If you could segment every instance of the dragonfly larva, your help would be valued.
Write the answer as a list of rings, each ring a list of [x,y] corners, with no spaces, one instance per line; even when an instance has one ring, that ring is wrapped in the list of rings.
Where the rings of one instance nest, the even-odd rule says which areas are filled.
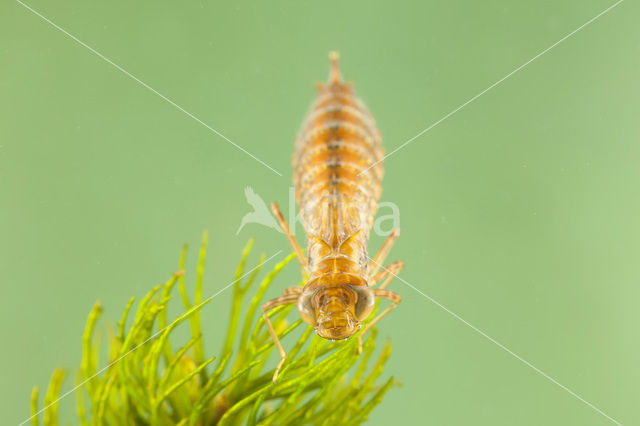
[[[337,52],[330,53],[330,75],[327,84],[317,84],[318,95],[306,117],[296,140],[293,161],[293,176],[296,198],[307,239],[306,257],[276,203],[271,208],[300,262],[305,285],[286,288],[282,296],[263,304],[263,318],[281,357],[273,378],[274,382],[287,356],[267,316],[268,311],[280,305],[296,304],[302,319],[313,327],[319,336],[333,340],[346,339],[360,330],[362,323],[372,312],[376,298],[388,299],[393,303],[371,321],[359,335],[359,350],[362,350],[362,338],[366,331],[397,306],[402,297],[384,288],[404,265],[399,261],[381,267],[399,233],[398,228],[392,232],[372,260],[367,255],[368,240],[381,191],[383,173],[381,137],[371,113],[356,95],[352,84],[343,81],[340,73]]]

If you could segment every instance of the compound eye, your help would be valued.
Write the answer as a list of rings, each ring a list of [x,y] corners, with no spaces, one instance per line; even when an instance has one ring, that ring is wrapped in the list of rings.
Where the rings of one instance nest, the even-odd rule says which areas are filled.
[[[315,308],[313,305],[313,300],[314,292],[303,293],[303,294],[299,296],[297,303],[297,308],[299,313],[301,317],[306,323],[315,327],[316,325],[316,315]]]
[[[356,301],[354,313],[358,321],[362,321],[369,316],[373,309],[375,305],[375,296],[373,290],[367,287],[351,286],[351,287],[357,295],[357,301]]]

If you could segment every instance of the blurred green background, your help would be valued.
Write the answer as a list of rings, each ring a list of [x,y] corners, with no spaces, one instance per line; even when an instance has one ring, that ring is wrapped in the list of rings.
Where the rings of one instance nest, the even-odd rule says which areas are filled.
[[[104,302],[106,318],[116,322],[129,296],[140,296],[174,272],[181,243],[188,242],[194,251],[203,229],[210,231],[211,246],[204,291],[210,295],[230,281],[242,247],[250,236],[257,236],[257,248],[267,254],[289,250],[283,235],[252,223],[236,234],[241,219],[249,210],[243,191],[249,185],[268,202],[275,199],[287,209],[294,135],[315,93],[313,83],[327,78],[327,52],[340,50],[343,72],[376,116],[388,152],[614,3],[607,1],[403,1],[137,2],[29,1],[29,5],[279,171],[281,178],[12,0],[0,3],[0,378],[0,410],[3,425],[26,420],[31,386],[45,386],[55,366],[75,368],[80,360],[80,340],[86,317],[95,299]],[[626,1],[386,160],[383,199],[400,207],[402,235],[390,258],[405,260],[403,278],[621,423],[639,424],[640,345],[639,341],[640,215],[640,78],[640,5]],[[386,372],[402,382],[373,413],[368,424],[489,425],[606,425],[612,422],[398,280],[390,286],[404,297],[403,305],[379,325],[395,347]],[[216,323],[226,322],[229,294],[222,294],[202,312],[210,331],[205,341],[212,352],[219,348]],[[65,421],[72,423],[74,396],[60,402]],[[292,265],[280,287],[296,282],[300,272]],[[383,238],[373,235],[370,251],[376,250]]]

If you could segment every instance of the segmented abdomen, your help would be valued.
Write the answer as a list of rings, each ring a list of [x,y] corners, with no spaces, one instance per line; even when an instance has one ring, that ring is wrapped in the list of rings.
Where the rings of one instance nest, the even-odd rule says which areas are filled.
[[[296,141],[296,148],[293,161],[296,198],[307,237],[307,249],[311,278],[337,272],[366,276],[368,237],[373,221],[381,191],[383,153],[380,134],[368,109],[357,97],[351,84],[343,83],[337,71],[337,63],[334,63],[330,83],[319,88],[319,94],[306,117]]]

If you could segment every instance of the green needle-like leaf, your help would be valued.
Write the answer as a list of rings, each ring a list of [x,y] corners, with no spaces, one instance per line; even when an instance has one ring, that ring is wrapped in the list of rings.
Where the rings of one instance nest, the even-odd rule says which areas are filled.
[[[76,410],[78,419],[70,423],[84,425],[181,426],[240,425],[359,424],[365,421],[395,382],[390,377],[382,384],[376,383],[390,354],[390,344],[383,347],[375,364],[369,367],[377,336],[375,328],[371,330],[364,342],[362,355],[357,352],[357,337],[344,341],[330,342],[316,336],[312,327],[306,326],[291,305],[273,309],[268,315],[288,354],[276,384],[271,381],[277,361],[273,343],[259,314],[266,292],[296,254],[291,254],[271,268],[254,290],[252,285],[262,273],[265,256],[261,254],[255,268],[248,267],[254,241],[250,241],[243,250],[230,295],[230,315],[226,325],[201,323],[200,311],[212,303],[227,304],[222,295],[213,299],[203,297],[215,290],[205,288],[204,278],[207,238],[205,233],[199,253],[193,294],[189,294],[185,278],[186,246],[182,249],[178,270],[162,285],[153,288],[139,301],[133,318],[129,320],[134,298],[129,300],[113,331],[101,333],[95,328],[103,310],[99,302],[95,304],[88,317],[82,340],[82,358],[76,379]],[[57,402],[65,374],[58,368],[53,375],[43,402],[45,410],[38,415],[38,387],[34,388],[31,397],[31,425],[58,426]],[[221,327],[225,333],[220,353],[206,355],[204,341],[207,336],[220,334]],[[184,311],[172,319],[168,318],[167,308],[170,303],[177,286]],[[176,328],[188,321],[190,336],[179,344],[174,343]],[[104,369],[99,357],[101,340],[107,344],[108,368]],[[213,373],[207,374],[208,365],[216,365]],[[292,283],[279,283],[278,287],[283,290]]]

